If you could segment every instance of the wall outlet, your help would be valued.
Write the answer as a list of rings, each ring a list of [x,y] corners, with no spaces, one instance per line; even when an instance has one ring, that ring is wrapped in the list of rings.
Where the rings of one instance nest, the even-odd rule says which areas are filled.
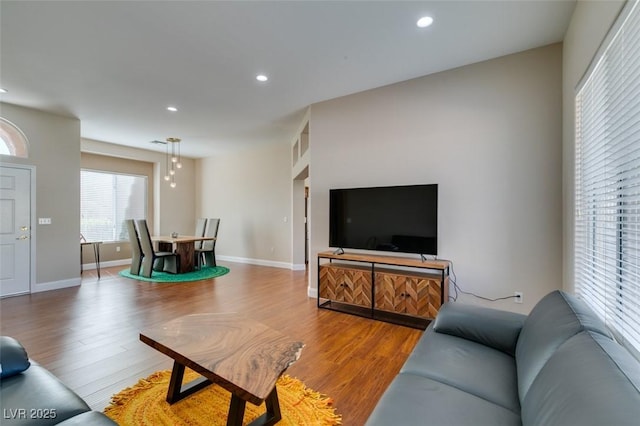
[[[521,292],[515,292],[514,295],[514,299],[515,303],[523,304],[523,293]]]
[[[120,252],[121,251],[121,247],[120,246],[116,246],[116,252]]]

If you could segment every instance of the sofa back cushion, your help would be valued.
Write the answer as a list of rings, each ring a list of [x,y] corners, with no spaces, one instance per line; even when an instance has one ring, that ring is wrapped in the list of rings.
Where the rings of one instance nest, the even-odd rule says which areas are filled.
[[[585,303],[574,296],[558,290],[550,293],[538,302],[525,321],[519,336],[516,348],[516,359],[518,378],[518,390],[521,403],[522,403],[533,381],[545,364],[557,349],[571,337],[585,330],[599,333],[612,338],[605,325]]]
[[[537,375],[521,405],[522,426],[609,425],[640,425],[640,364],[628,351],[611,339],[601,334],[593,332],[582,332],[569,339],[557,349]]]
[[[433,330],[439,333],[464,338],[501,351],[514,356],[519,334],[525,321],[526,316],[520,314],[477,306],[464,304],[459,302],[448,302],[441,307],[435,320]]]

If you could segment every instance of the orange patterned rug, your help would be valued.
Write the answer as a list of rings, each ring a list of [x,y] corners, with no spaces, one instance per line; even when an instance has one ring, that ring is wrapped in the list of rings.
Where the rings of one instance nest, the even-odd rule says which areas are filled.
[[[122,426],[155,425],[226,425],[230,401],[230,393],[217,385],[212,385],[170,406],[165,400],[171,373],[170,369],[155,373],[113,396],[111,403],[105,410],[105,414]],[[335,413],[331,398],[309,389],[298,379],[283,374],[277,382],[277,390],[283,419],[276,424],[284,426],[341,425],[341,416]],[[265,405],[256,406],[247,402],[244,419],[245,425],[265,412]],[[198,377],[197,373],[186,368],[184,381],[188,382]]]

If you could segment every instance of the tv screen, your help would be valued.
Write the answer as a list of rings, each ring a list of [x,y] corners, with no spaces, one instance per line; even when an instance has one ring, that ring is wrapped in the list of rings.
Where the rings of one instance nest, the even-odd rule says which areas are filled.
[[[341,189],[330,189],[330,242],[330,247],[373,250],[431,255],[437,255],[438,184],[420,185]]]

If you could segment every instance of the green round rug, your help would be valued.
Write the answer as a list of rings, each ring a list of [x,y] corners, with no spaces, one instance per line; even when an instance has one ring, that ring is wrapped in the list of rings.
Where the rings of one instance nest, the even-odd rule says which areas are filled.
[[[129,269],[125,269],[119,272],[119,275],[124,277],[141,281],[163,283],[169,283],[186,282],[202,280],[219,277],[228,273],[229,269],[223,266],[219,266],[215,267],[204,267],[199,270],[187,273],[174,274],[164,272],[154,271],[153,270],[151,278],[131,274]]]

